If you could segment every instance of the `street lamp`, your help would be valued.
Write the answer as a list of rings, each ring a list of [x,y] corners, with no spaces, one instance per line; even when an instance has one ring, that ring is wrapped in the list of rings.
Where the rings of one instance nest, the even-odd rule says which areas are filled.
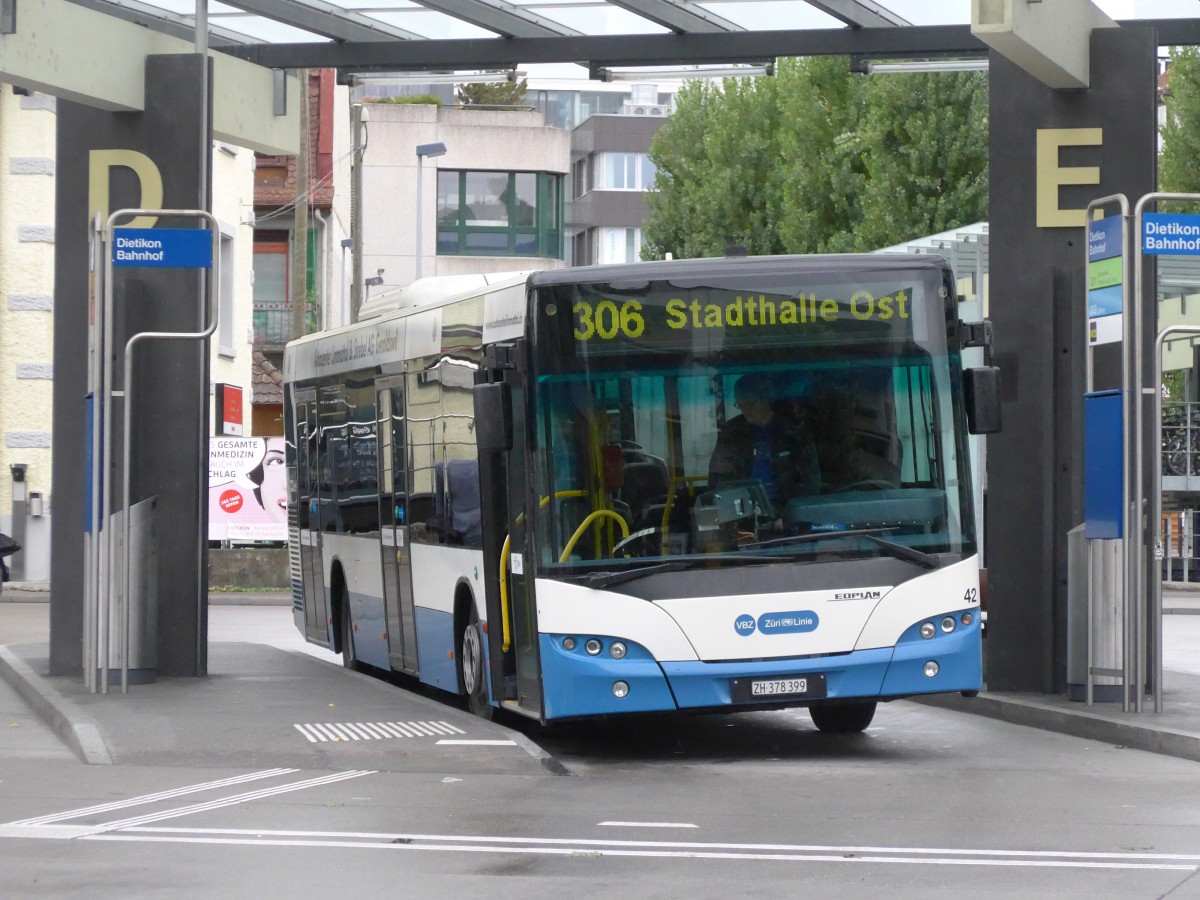
[[[364,283],[366,287],[366,299],[369,300],[370,294],[370,288],[374,286],[378,286],[382,285],[384,281],[383,274],[385,270],[383,269],[377,269],[377,275],[364,279]]]
[[[427,157],[439,157],[445,155],[447,151],[446,146],[442,141],[416,145],[417,165],[416,208],[416,253],[415,280],[419,280],[422,276],[422,198],[423,176],[423,159]]]

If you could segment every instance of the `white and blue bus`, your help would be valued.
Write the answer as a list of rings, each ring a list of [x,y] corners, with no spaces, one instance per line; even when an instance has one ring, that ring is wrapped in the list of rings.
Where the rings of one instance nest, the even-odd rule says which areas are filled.
[[[707,711],[807,706],[821,731],[860,731],[871,722],[877,702],[918,694],[977,691],[981,688],[980,569],[966,435],[998,428],[997,371],[961,366],[961,348],[978,345],[985,330],[959,322],[953,272],[939,256],[831,255],[685,260],[423,281],[370,303],[361,322],[290,343],[284,361],[291,562],[295,623],[308,640],[339,652],[347,666],[407,674],[463,698],[481,716],[502,708],[540,720],[667,710]],[[789,440],[769,450],[748,409],[756,403]],[[803,476],[777,479],[759,453],[775,464],[803,462]]]

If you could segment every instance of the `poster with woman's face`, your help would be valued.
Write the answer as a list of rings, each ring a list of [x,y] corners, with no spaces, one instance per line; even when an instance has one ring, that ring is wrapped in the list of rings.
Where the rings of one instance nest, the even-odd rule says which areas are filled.
[[[287,488],[283,437],[260,438],[210,437],[209,470],[209,541],[241,542],[287,540]]]

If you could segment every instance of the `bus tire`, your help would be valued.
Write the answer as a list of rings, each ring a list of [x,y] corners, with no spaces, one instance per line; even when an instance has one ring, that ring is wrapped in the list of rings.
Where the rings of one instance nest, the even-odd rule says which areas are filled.
[[[349,602],[344,588],[341,592],[340,609],[339,617],[341,626],[341,647],[343,667],[352,671],[362,671],[362,665],[358,659],[354,648],[353,635],[353,625]]]
[[[483,634],[476,609],[472,602],[466,622],[459,637],[456,655],[458,666],[459,681],[467,700],[468,707],[472,713],[486,719],[492,719],[493,709],[488,700],[483,660]]]
[[[876,711],[877,701],[835,702],[813,704],[809,709],[810,716],[817,729],[824,733],[858,733],[864,731],[870,724]]]

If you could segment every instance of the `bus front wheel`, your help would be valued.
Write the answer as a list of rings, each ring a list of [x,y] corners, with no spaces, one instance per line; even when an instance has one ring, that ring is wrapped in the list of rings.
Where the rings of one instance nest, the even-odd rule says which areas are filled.
[[[815,704],[809,707],[810,716],[818,730],[824,733],[856,733],[864,731],[870,724],[873,719],[877,705],[875,701],[861,701],[859,702],[834,702]]]
[[[468,706],[472,713],[486,719],[491,719],[493,710],[488,701],[484,669],[483,636],[477,613],[473,605],[460,637],[457,655],[460,683],[467,698]]]

